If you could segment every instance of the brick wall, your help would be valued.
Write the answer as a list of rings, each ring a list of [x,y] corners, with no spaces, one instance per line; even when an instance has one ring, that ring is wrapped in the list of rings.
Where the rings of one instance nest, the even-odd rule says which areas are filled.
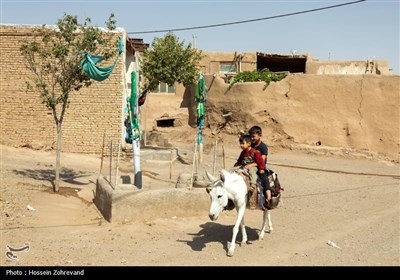
[[[56,147],[56,127],[52,114],[41,101],[39,93],[26,91],[26,81],[31,72],[26,68],[24,59],[19,50],[21,45],[25,42],[32,39],[32,27],[26,26],[8,26],[0,25],[0,119],[1,123],[0,134],[0,144],[12,146],[35,145],[39,147]],[[112,140],[116,145],[121,138],[122,132],[122,113],[123,87],[122,78],[124,59],[122,53],[118,63],[110,77],[102,82],[94,82],[89,88],[83,88],[79,91],[75,91],[69,96],[70,104],[66,112],[62,129],[62,152],[100,153],[103,139],[103,134],[106,133],[106,142]]]

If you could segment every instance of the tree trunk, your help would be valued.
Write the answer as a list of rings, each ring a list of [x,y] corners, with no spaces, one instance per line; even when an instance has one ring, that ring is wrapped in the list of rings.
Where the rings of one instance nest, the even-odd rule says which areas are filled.
[[[55,177],[54,188],[54,192],[58,192],[59,191],[60,179],[60,172],[61,166],[60,162],[61,152],[61,148],[62,130],[62,124],[63,123],[59,122],[57,124],[57,139],[56,158],[56,162]]]

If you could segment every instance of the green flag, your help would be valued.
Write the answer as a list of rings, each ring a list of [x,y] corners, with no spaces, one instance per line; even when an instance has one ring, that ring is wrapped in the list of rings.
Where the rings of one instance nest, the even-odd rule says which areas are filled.
[[[136,138],[140,137],[139,122],[139,109],[137,101],[137,96],[136,77],[136,73],[132,70],[131,77],[131,95],[129,99],[129,111],[131,123],[132,133],[133,138],[135,138],[131,140],[135,140]]]

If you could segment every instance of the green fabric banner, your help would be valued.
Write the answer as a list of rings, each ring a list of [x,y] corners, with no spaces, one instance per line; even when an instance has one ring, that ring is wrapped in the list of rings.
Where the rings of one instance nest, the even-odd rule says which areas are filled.
[[[119,57],[121,53],[122,53],[124,49],[124,45],[122,41],[122,37],[118,37],[118,44],[119,52],[113,64],[107,67],[101,67],[97,66],[97,63],[101,62],[104,58],[103,56],[93,55],[86,52],[84,52],[84,56],[81,61],[81,67],[86,74],[91,78],[97,81],[102,81],[108,78],[112,72],[116,65]]]
[[[130,115],[133,140],[134,140],[140,137],[139,120],[139,108],[137,100],[137,91],[136,80],[137,80],[136,76],[136,72],[132,71],[131,76],[131,95],[129,99],[129,110]]]
[[[204,125],[205,119],[205,109],[204,104],[206,101],[206,92],[207,94],[206,86],[206,82],[204,77],[200,72],[198,81],[196,86],[195,95],[195,101],[198,102],[196,110],[197,114],[197,125],[198,131],[197,142],[198,144],[202,144],[203,137],[202,136],[202,129]]]

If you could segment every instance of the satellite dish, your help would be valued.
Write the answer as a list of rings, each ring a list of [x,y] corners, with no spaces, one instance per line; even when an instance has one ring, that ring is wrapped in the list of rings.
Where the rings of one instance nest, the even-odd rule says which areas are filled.
[[[297,50],[293,49],[291,51],[292,55],[295,55],[297,52]]]

